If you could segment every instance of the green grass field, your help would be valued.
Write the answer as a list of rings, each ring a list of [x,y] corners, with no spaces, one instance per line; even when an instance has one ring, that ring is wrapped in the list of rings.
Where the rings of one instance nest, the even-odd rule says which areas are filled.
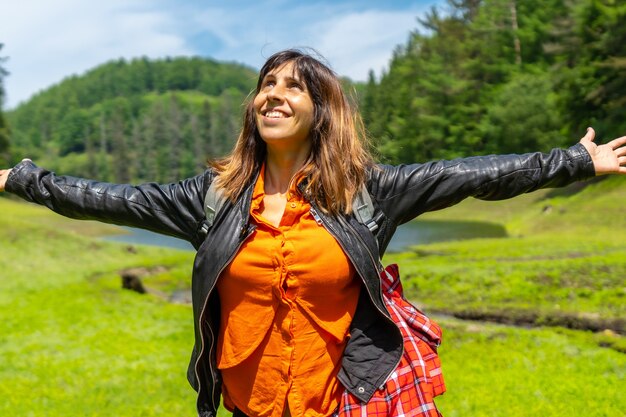
[[[428,310],[465,317],[490,318],[508,322],[526,324],[556,324],[575,328],[599,330],[608,329],[622,334],[626,334],[626,233],[625,205],[626,201],[626,181],[621,178],[612,178],[588,187],[575,195],[550,197],[546,192],[504,202],[484,202],[473,200],[448,210],[423,216],[428,220],[454,218],[469,220],[481,220],[502,218],[510,237],[503,239],[476,239],[419,246],[406,253],[387,255],[384,261],[400,263],[405,290],[409,297]],[[611,341],[617,347],[626,353],[626,344],[622,337]]]
[[[592,337],[584,333],[547,328],[541,329],[521,329],[502,326],[443,320],[444,342],[440,351],[448,392],[436,402],[445,417],[578,416],[589,416],[624,417],[626,410],[626,398],[624,394],[624,384],[626,376],[626,359],[624,354],[608,349],[597,347]]]
[[[189,307],[170,304],[156,297],[143,296],[120,288],[116,271],[124,267],[142,265],[191,263],[191,254],[155,248],[142,247],[132,254],[122,245],[102,242],[80,236],[76,232],[83,224],[94,234],[110,231],[109,227],[102,231],[99,225],[70,221],[33,206],[0,199],[0,244],[2,248],[0,259],[0,399],[0,416],[191,416],[194,412],[194,396],[185,379],[185,370],[193,340],[191,311]]]
[[[194,416],[195,396],[184,376],[193,341],[191,307],[169,303],[160,296],[139,294],[121,289],[118,271],[126,267],[163,265],[168,270],[145,280],[147,285],[166,293],[188,285],[193,253],[141,246],[130,252],[127,245],[99,241],[92,237],[112,232],[109,226],[67,220],[39,208],[0,197],[0,416]],[[624,181],[612,180],[592,186],[573,196],[557,196],[537,202],[546,193],[501,203],[468,202],[446,211],[429,214],[426,219],[490,220],[505,224],[511,238],[474,240],[421,246],[409,253],[386,256],[385,262],[400,262],[406,293],[429,311],[459,313],[477,311],[508,317],[531,312],[544,321],[552,317],[580,315],[600,324],[625,318],[626,219],[623,215],[626,192]],[[444,330],[444,343],[440,351],[448,392],[437,401],[444,416],[601,416],[622,417],[626,415],[626,355],[620,351],[624,338],[611,332],[594,333],[553,327],[531,329],[458,320],[444,316],[438,319]]]

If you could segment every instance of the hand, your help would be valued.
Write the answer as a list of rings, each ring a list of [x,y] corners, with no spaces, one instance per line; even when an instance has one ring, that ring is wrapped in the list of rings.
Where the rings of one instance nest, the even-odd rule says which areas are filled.
[[[4,191],[7,179],[11,170],[12,169],[7,169],[5,170],[0,170],[0,192]]]
[[[592,159],[595,169],[596,175],[611,174],[626,174],[626,136],[615,139],[606,144],[598,145],[593,142],[595,137],[595,132],[592,128],[588,128],[585,136],[579,141],[588,151]]]
[[[7,169],[3,170],[0,170],[0,192],[6,191],[5,190],[5,188],[8,177],[12,169]],[[32,160],[28,158],[24,158],[21,162],[32,162]]]

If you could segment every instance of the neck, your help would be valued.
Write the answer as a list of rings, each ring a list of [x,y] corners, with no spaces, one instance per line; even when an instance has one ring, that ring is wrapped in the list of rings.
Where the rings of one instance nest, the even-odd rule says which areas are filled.
[[[288,191],[291,181],[296,173],[301,169],[308,158],[310,147],[301,148],[294,150],[281,150],[271,149],[268,145],[268,150],[265,169],[265,190],[266,194],[273,194],[277,193],[284,194]]]

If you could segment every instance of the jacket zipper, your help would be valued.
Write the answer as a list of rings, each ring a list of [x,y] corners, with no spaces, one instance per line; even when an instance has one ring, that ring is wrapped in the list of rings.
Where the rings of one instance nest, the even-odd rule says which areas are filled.
[[[213,284],[207,292],[199,318],[199,328],[201,343],[201,349],[195,362],[194,370],[198,384],[198,398],[200,398],[200,393],[202,385],[199,376],[198,369],[198,365],[204,352],[205,344],[203,334],[203,329],[202,322],[209,297],[216,285],[220,275],[223,271],[232,261],[245,241],[246,241],[255,229],[255,225],[249,225],[246,236],[242,239],[227,261],[220,269]],[[213,379],[212,390],[210,400],[213,408],[217,409],[216,405],[214,401],[216,385],[215,382],[213,365],[210,356],[208,360],[211,375],[211,379]],[[212,341],[208,352],[209,356],[212,352],[215,341],[215,335],[210,324],[208,327],[211,334]]]
[[[311,205],[310,211],[315,220],[319,225],[324,227],[335,239],[349,258],[357,270],[360,269],[359,265],[353,259],[349,251],[347,251],[344,245],[338,237],[332,226],[324,221],[312,204]],[[379,269],[379,263],[375,259],[369,248],[365,243],[360,235],[354,229],[350,224],[345,225],[348,227],[362,244],[376,268],[377,272],[382,272]],[[397,327],[397,326],[390,317],[377,306],[371,293],[365,281],[364,275],[360,273],[361,278],[364,283],[365,288],[376,309],[390,322]],[[404,352],[404,344],[401,345],[402,352],[396,363],[389,373],[385,376],[383,384],[395,370],[400,362],[402,356]],[[382,287],[379,278],[379,286],[382,295]]]

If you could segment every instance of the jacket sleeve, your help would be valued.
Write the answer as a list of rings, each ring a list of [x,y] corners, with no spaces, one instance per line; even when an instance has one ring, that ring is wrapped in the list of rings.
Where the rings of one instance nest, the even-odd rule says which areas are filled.
[[[473,157],[419,164],[392,166],[382,166],[372,174],[371,193],[386,216],[400,225],[425,212],[441,209],[453,205],[470,196],[486,200],[496,200],[505,199],[542,188],[564,186],[578,180],[584,179],[594,176],[595,172],[591,158],[584,146],[578,144],[567,149],[556,149],[548,153],[532,153],[517,155],[496,155]]]
[[[6,191],[13,193],[28,201],[43,205],[64,216],[77,219],[95,220],[119,225],[137,227],[176,237],[193,242],[197,235],[197,231],[204,217],[203,202],[207,173],[172,184],[162,185],[151,183],[136,186],[125,184],[113,184],[66,176],[58,176],[51,172],[38,167],[30,161],[23,161],[13,168],[7,180]]]

